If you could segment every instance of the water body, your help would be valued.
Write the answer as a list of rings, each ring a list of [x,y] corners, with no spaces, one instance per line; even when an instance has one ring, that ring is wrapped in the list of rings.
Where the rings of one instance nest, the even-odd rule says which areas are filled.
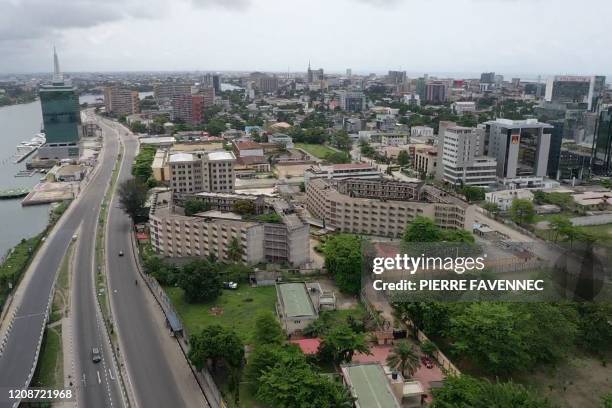
[[[81,104],[86,103],[91,104],[104,101],[104,95],[102,94],[84,94],[79,96],[79,103]],[[138,97],[142,100],[148,96],[152,96],[154,92],[140,92]]]
[[[40,131],[42,123],[42,114],[39,100],[31,103],[4,107],[0,108],[0,190],[18,187],[32,187],[38,183],[41,175],[37,173],[30,177],[13,177],[20,170],[25,169],[25,161],[18,164],[13,163],[16,152],[16,145],[23,141],[29,141],[34,135]],[[25,207],[21,207],[21,199],[11,199],[9,200],[0,200],[0,257],[4,257],[8,250],[17,244],[21,239],[31,237],[41,232],[48,223],[49,205],[45,205]]]

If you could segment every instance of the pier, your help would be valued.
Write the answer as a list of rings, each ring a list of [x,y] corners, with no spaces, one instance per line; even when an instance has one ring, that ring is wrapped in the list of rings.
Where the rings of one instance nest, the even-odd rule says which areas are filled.
[[[29,189],[25,188],[16,188],[12,189],[0,190],[0,199],[9,199],[23,197],[27,195],[30,191]]]

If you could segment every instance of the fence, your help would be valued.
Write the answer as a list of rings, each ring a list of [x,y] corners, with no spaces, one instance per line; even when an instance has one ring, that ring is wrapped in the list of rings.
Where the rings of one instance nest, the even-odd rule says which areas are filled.
[[[437,348],[432,354],[432,355],[440,365],[443,369],[447,375],[461,375],[460,371],[450,360],[444,353]],[[420,329],[416,328],[414,324],[410,319],[403,320],[407,326],[412,330],[416,329],[417,338],[420,343],[424,343],[426,341],[431,341]]]
[[[218,388],[207,368],[205,366],[199,373],[188,359],[189,347],[186,341],[187,333],[183,327],[183,336],[174,336],[202,392],[211,408],[225,408],[226,405]],[[135,259],[138,271],[151,292],[163,313],[167,323],[169,322],[169,313],[174,314],[178,319],[178,315],[172,305],[171,301],[155,278],[145,274],[140,265],[140,252],[135,239],[133,231],[130,238]]]

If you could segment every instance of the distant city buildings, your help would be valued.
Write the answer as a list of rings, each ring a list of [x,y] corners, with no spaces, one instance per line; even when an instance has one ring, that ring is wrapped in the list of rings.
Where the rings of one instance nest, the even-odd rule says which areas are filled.
[[[343,111],[354,112],[363,112],[366,108],[366,98],[364,93],[360,91],[340,91],[338,93],[340,102],[339,106]]]
[[[441,81],[431,81],[426,84],[425,93],[425,100],[430,103],[442,103],[447,102],[449,95],[449,87],[447,82]]]
[[[545,99],[548,102],[561,103],[582,103],[586,104],[588,110],[592,109],[602,95],[605,89],[605,76],[556,76],[553,78],[549,79],[546,85],[546,90]]]
[[[595,137],[592,148],[592,169],[594,174],[599,175],[612,175],[612,106],[608,106],[600,111]]]
[[[210,87],[197,89],[195,94],[192,93],[175,95],[172,100],[172,110],[173,118],[189,124],[198,125],[203,123],[205,118],[205,111],[214,105],[215,101],[215,93],[214,88]]]
[[[123,86],[117,85],[113,85],[104,87],[104,100],[106,113],[118,116],[125,116],[141,112],[140,111],[140,101],[138,92]]]
[[[454,102],[451,106],[453,110],[457,115],[461,116],[466,113],[475,113],[476,109],[476,102],[472,101],[457,101],[459,102]]]

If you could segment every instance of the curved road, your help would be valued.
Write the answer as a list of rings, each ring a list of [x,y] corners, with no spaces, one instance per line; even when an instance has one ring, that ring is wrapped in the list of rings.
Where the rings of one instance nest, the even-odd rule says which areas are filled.
[[[22,282],[23,287],[18,289],[22,291],[12,328],[8,333],[6,345],[0,358],[0,407],[11,407],[15,402],[8,399],[8,389],[23,389],[31,379],[31,373],[36,364],[37,350],[41,332],[46,323],[45,313],[57,271],[72,238],[85,219],[90,223],[96,214],[111,176],[118,150],[117,138],[111,138],[106,141],[103,156],[93,177],[78,199],[73,203],[49,235],[33,261]],[[90,245],[91,241],[79,243],[79,250]],[[78,270],[74,273],[88,272]],[[85,230],[83,238],[88,234]]]
[[[119,206],[117,197],[114,195],[109,208],[106,240],[107,269],[113,316],[118,335],[121,351],[126,362],[130,386],[135,397],[137,408],[209,407],[187,363],[176,342],[166,327],[162,314],[153,297],[139,276],[131,243],[131,221]],[[120,131],[125,150],[118,182],[131,178],[131,166],[138,147],[137,139],[127,134],[125,128],[113,122],[102,121],[104,133],[117,129]],[[123,251],[124,256],[118,257],[119,251]]]

